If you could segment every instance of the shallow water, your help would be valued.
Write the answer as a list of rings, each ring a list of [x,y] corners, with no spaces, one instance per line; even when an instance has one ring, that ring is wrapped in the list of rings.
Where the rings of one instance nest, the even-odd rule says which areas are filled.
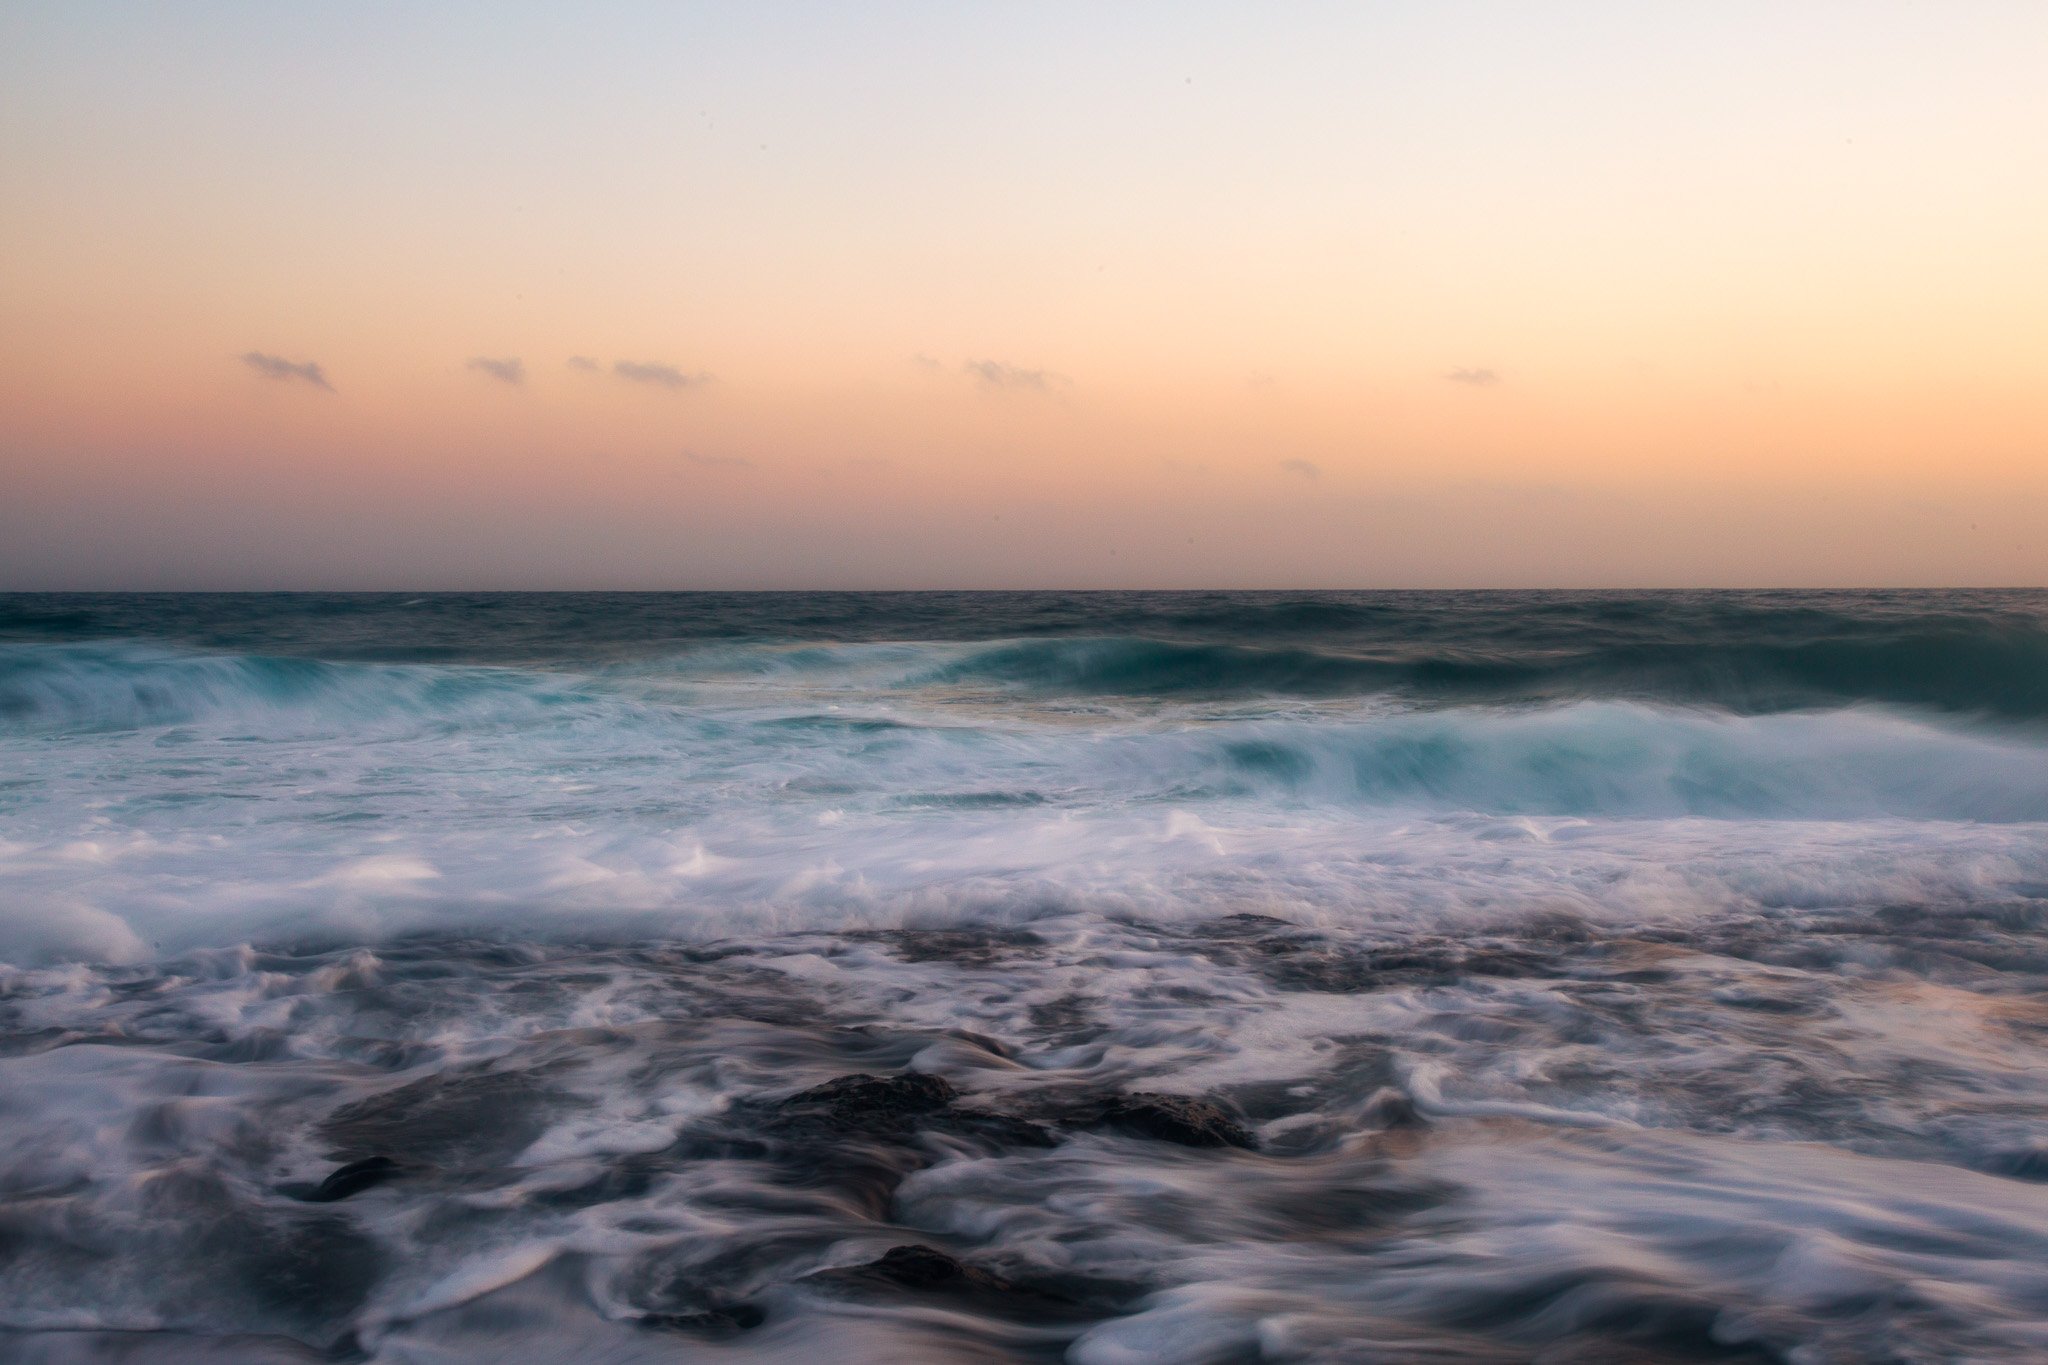
[[[24,1360],[902,1359],[1131,1361],[2032,1360],[2048,1345],[2048,595],[1978,594],[1261,594],[0,598],[0,1094],[0,1343]],[[1117,1116],[1123,1095],[1196,1097],[1244,1140],[1212,1145]],[[849,1075],[942,1079],[902,1113],[806,1093]],[[909,1245],[955,1257],[920,1280],[883,1254]],[[321,1186],[344,1163],[384,1159],[350,1184]]]

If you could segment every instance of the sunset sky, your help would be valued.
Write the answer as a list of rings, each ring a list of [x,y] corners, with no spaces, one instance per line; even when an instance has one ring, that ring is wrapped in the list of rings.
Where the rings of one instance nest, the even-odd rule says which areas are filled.
[[[0,588],[1949,585],[2048,583],[2048,3],[2016,3],[738,4],[161,4],[12,0],[0,6]]]

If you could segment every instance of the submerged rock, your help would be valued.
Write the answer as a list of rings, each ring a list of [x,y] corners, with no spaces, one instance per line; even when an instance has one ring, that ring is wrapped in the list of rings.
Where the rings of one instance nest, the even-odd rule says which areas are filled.
[[[649,1313],[637,1319],[640,1326],[655,1330],[689,1332],[719,1335],[735,1334],[758,1326],[765,1321],[765,1313],[753,1304],[736,1303],[693,1312]]]
[[[1103,1110],[1098,1124],[1134,1136],[1199,1148],[1234,1147],[1249,1150],[1257,1148],[1254,1138],[1235,1118],[1215,1102],[1198,1097],[1132,1093],[1111,1101]]]
[[[340,1106],[323,1120],[318,1130],[334,1158],[353,1162],[397,1150],[422,1163],[451,1168],[496,1165],[533,1143],[548,1127],[566,1101],[546,1089],[533,1071],[482,1068],[442,1072]]]
[[[822,1271],[806,1277],[807,1282],[857,1296],[906,1294],[947,1299],[973,1309],[1015,1319],[1067,1320],[1094,1315],[1074,1299],[1036,1287],[1023,1285],[925,1244],[906,1244],[891,1248],[881,1258],[865,1264]]]
[[[778,1103],[760,1121],[761,1130],[773,1136],[813,1140],[837,1140],[855,1136],[902,1141],[928,1130],[975,1138],[1002,1146],[1049,1147],[1055,1140],[1050,1131],[1031,1121],[956,1105],[960,1092],[942,1077],[920,1073],[904,1073],[883,1077],[858,1072],[805,1090]]]
[[[685,1132],[662,1159],[669,1162],[709,1159],[763,1161],[778,1189],[777,1200],[816,1196],[825,1200],[821,1213],[857,1206],[869,1218],[887,1219],[896,1189],[908,1174],[965,1145],[989,1154],[1009,1148],[1053,1146],[1056,1135],[1041,1124],[954,1103],[960,1093],[946,1080],[930,1074],[907,1072],[884,1076],[856,1072],[774,1101],[747,1100]]]
[[[387,1181],[406,1170],[402,1164],[386,1156],[377,1155],[348,1163],[330,1172],[313,1191],[303,1196],[306,1202],[321,1203],[342,1200]]]
[[[892,1248],[879,1260],[842,1272],[827,1272],[859,1277],[872,1282],[911,1290],[968,1291],[1006,1293],[1015,1292],[1016,1287],[1003,1278],[983,1269],[965,1264],[948,1254],[923,1244],[907,1244]]]
[[[774,1130],[819,1130],[822,1135],[851,1130],[865,1132],[899,1132],[915,1127],[918,1119],[948,1106],[959,1092],[941,1077],[918,1073],[904,1073],[884,1078],[857,1072],[795,1094],[778,1104],[767,1125]]]

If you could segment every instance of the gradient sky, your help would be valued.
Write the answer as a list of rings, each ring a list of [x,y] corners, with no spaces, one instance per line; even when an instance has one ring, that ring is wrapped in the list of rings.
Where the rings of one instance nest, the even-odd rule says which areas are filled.
[[[2048,560],[2048,3],[1997,3],[811,4],[313,4],[8,0],[0,6],[0,588],[269,587],[1525,586],[2043,584]]]

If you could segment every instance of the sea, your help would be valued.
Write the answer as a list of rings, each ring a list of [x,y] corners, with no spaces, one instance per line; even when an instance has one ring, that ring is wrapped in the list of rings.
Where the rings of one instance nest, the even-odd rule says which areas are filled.
[[[0,1357],[13,1361],[740,1362],[2008,1362],[2048,1360],[2048,592],[1217,592],[0,595]]]

